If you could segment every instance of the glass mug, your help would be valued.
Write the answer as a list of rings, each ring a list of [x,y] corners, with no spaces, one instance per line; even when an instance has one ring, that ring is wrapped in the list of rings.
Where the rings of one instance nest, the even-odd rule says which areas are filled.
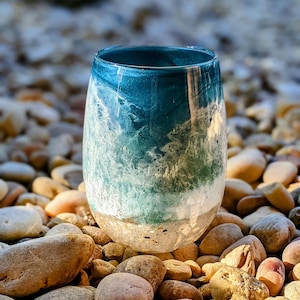
[[[176,47],[142,46],[126,47],[118,46],[100,50],[94,58],[88,90],[85,112],[83,143],[83,173],[90,209],[97,223],[112,239],[137,251],[153,253],[169,252],[195,241],[202,235],[213,219],[219,208],[224,190],[227,145],[225,107],[218,59],[212,51],[197,47]]]

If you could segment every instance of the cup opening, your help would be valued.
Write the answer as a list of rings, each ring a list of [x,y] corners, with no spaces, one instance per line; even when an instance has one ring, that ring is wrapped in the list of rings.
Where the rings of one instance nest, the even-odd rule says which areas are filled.
[[[210,50],[198,47],[177,47],[155,46],[146,46],[124,47],[115,47],[107,48],[97,52],[96,58],[110,64],[118,65],[137,68],[148,68],[152,69],[161,68],[172,68],[185,67],[206,64],[212,61],[217,56]]]

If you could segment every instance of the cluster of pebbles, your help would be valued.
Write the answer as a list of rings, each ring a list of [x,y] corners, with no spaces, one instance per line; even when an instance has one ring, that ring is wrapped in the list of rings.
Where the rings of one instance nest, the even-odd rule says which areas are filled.
[[[58,299],[124,300],[211,299],[277,299],[300,300],[300,78],[298,27],[299,5],[290,5],[292,1],[284,1],[279,5],[270,0],[249,6],[233,0],[220,4],[219,0],[203,4],[196,0],[183,4],[179,1],[113,1],[101,2],[75,10],[42,2],[2,1],[0,5],[0,299],[33,299],[37,300]],[[228,159],[225,190],[221,208],[209,228],[199,240],[171,253],[153,254],[138,253],[128,247],[114,242],[95,222],[89,211],[82,175],[82,132],[85,97],[93,54],[102,47],[120,43],[197,44],[214,49],[218,53],[221,63],[227,112]]]

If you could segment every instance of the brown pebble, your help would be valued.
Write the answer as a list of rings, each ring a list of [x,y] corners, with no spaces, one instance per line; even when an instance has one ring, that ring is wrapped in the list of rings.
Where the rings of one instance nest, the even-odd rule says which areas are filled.
[[[193,260],[195,261],[197,259],[199,250],[197,244],[195,243],[191,243],[183,247],[177,249],[173,251],[173,254],[175,259],[183,261],[188,260]]]
[[[101,259],[94,259],[91,264],[89,268],[91,273],[93,277],[93,279],[101,279],[110,274],[112,274],[115,269],[115,267],[110,263]]]
[[[265,206],[270,204],[267,199],[263,196],[259,194],[254,194],[256,195],[252,195],[246,196],[240,199],[237,205],[237,211],[240,216],[244,216],[248,215],[253,212],[260,207]]]
[[[176,280],[165,280],[160,286],[158,290],[159,297],[163,300],[171,300],[186,299],[199,300],[203,300],[202,294],[201,294],[199,290],[190,284]]]
[[[173,259],[169,259],[164,261],[163,262],[166,268],[166,278],[169,279],[184,281],[192,277],[192,271],[190,266],[184,262]]]
[[[288,244],[283,251],[282,256],[282,260],[286,268],[287,272],[289,272],[296,264],[300,263],[300,241],[299,237]]]
[[[107,244],[107,243],[111,242],[111,238],[108,236],[104,230],[98,227],[94,226],[91,226],[87,225],[89,226],[84,226],[82,229],[83,233],[90,235],[92,237],[96,244],[103,245]]]
[[[209,263],[219,262],[220,258],[219,256],[213,255],[200,255],[202,256],[198,257],[196,261],[199,266],[202,267],[204,264]]]
[[[2,199],[0,202],[0,208],[12,205],[17,199],[20,195],[28,191],[27,190],[23,185],[22,185],[18,183],[14,182],[7,181],[8,192],[6,194]]]
[[[115,259],[119,261],[121,261],[124,254],[125,248],[126,247],[119,243],[109,242],[103,246],[103,252],[106,258],[109,259]]]

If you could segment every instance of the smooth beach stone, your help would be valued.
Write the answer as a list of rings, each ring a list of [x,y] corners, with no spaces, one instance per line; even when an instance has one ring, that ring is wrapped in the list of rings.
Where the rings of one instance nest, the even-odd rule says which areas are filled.
[[[273,214],[268,216],[267,216],[252,226],[250,230],[250,234],[257,236],[264,246],[268,254],[269,253],[276,253],[284,249],[284,248],[292,239],[294,235],[295,231],[295,226],[293,222],[283,215],[277,214]]]
[[[29,161],[32,166],[36,169],[40,170],[44,169],[47,165],[49,158],[49,154],[44,150],[36,150],[38,151],[33,151],[29,156]]]
[[[282,260],[285,266],[287,271],[290,271],[296,264],[300,263],[300,240],[299,238],[290,242],[284,249],[282,253]]]
[[[202,269],[202,266],[208,263],[210,263],[219,262],[220,258],[219,256],[215,255],[201,255],[201,256],[197,258],[196,262]]]
[[[91,236],[95,242],[95,243],[103,246],[104,245],[112,241],[110,237],[108,236],[104,230],[98,227],[94,226],[87,225],[82,228],[82,232]]]
[[[8,191],[9,190],[8,185],[4,180],[0,179],[0,202],[1,204],[1,200],[7,195]]]
[[[139,256],[134,256],[127,259],[120,263],[116,268],[114,272],[116,273],[121,272],[125,272],[134,274],[146,279],[152,286],[154,293],[163,280],[165,275],[167,271],[165,264],[161,260],[155,256],[151,255],[137,255]]]
[[[191,243],[183,247],[181,247],[177,249],[172,252],[175,259],[183,261],[190,260],[196,260],[198,256],[199,249],[196,243]]]
[[[77,214],[73,213],[61,213],[57,215],[55,217],[64,222],[70,223],[80,228],[80,229],[88,224],[88,223],[87,219]]]
[[[44,230],[41,218],[39,214],[35,209],[27,207],[21,206],[14,206],[12,207],[8,207],[0,208],[0,222],[1,226],[0,235],[0,240],[5,242],[14,241],[24,238],[28,238],[39,237],[44,234]]]
[[[218,225],[210,230],[205,236],[200,243],[199,247],[201,254],[219,255],[229,246],[244,236],[239,226],[235,224],[226,223]]]
[[[257,180],[261,177],[265,169],[266,165],[266,160],[263,155],[258,149],[254,148],[251,148],[243,150],[235,156],[228,159],[227,164],[227,169],[226,178],[236,178],[241,179],[249,183],[255,182]]]
[[[188,283],[176,280],[166,280],[159,286],[158,293],[158,294],[161,300],[169,300],[188,299],[199,300],[203,300],[203,297],[199,290],[195,287]]]
[[[243,222],[246,227],[250,230],[251,227],[258,222],[263,219],[267,216],[273,214],[279,214],[283,215],[279,210],[271,206],[262,206],[252,213],[243,218]]]
[[[76,226],[70,223],[62,223],[53,227],[47,232],[45,236],[57,235],[58,234],[73,233],[82,234],[82,231]]]
[[[82,165],[71,164],[69,165],[58,166],[51,171],[51,176],[55,181],[60,183],[66,186],[71,188],[76,189],[83,180],[82,171]]]
[[[298,206],[296,207],[291,210],[290,211],[288,215],[288,217],[295,225],[298,230],[300,227],[300,206]]]
[[[283,263],[279,258],[275,257],[269,257],[262,261],[262,262],[259,266],[256,273],[256,279],[260,280],[262,282],[268,287],[270,296],[275,296],[279,293],[283,286],[285,281],[285,268]]]
[[[129,247],[126,247],[123,254],[122,261],[125,261],[127,259],[138,255],[138,252]],[[156,254],[155,256],[159,258]]]
[[[275,161],[277,162],[270,163],[266,168],[263,175],[263,181],[266,183],[280,182],[281,183],[285,186],[294,181],[298,173],[298,169],[296,165],[294,163],[287,161]]]
[[[50,199],[53,199],[54,197],[62,192],[70,190],[69,188],[50,178],[48,177],[43,176],[35,178],[32,184],[32,192],[46,197]]]
[[[261,241],[254,235],[248,235],[238,240],[238,241],[232,244],[223,251],[219,259],[223,259],[226,256],[236,248],[240,246],[244,246],[249,245],[252,252],[253,260],[254,258],[255,267],[259,266],[261,262],[267,258],[267,254],[265,249]]]
[[[236,300],[247,300],[251,299],[256,300],[261,300],[266,298],[270,295],[268,289],[265,284],[258,280],[253,277],[246,272],[238,268],[227,266],[223,266],[211,277],[209,282],[211,291],[212,298],[215,300],[225,300],[229,299]]]
[[[8,161],[9,162],[5,162],[0,165],[0,177],[5,180],[10,181],[14,181],[24,183],[28,183],[33,180],[36,175],[36,171],[28,164],[20,162]]]
[[[54,217],[59,214],[65,212],[76,213],[78,208],[83,207],[88,207],[88,201],[87,203],[86,193],[75,190],[69,190],[67,191],[61,192],[61,193],[55,196],[53,200],[46,205],[45,210],[48,215],[52,217]]]
[[[83,286],[66,286],[51,291],[44,294],[36,298],[33,299],[36,300],[87,300],[94,300],[95,298],[95,291],[96,289],[90,286],[87,287]]]
[[[83,130],[82,126],[76,125],[78,124],[73,124],[66,122],[57,122],[50,124],[48,127],[49,132],[52,137],[60,135],[62,132],[70,134],[73,138],[75,142],[83,140],[82,139]]]
[[[260,207],[270,204],[268,200],[262,195],[258,194],[254,194],[256,195],[252,195],[246,196],[242,198],[238,201],[237,208],[237,213],[241,216],[245,216],[250,214]]]
[[[187,260],[185,261],[183,262],[187,264],[190,266],[190,267],[192,271],[192,277],[198,278],[199,277],[202,275],[202,270],[200,266],[199,267],[198,263],[193,260]]]
[[[48,288],[62,286],[70,283],[78,273],[86,264],[93,252],[94,244],[93,240],[89,236],[82,234],[63,234],[39,238],[13,245],[0,251],[0,278],[6,278],[0,281],[0,292],[12,297],[23,297],[28,296]]]
[[[47,152],[50,157],[61,156],[65,157],[69,155],[71,151],[72,145],[74,141],[71,135],[67,133],[63,133],[58,136],[52,137],[49,142],[47,146]]]
[[[6,181],[8,188],[8,192],[0,202],[0,208],[2,207],[6,207],[12,205],[17,199],[20,195],[26,192],[27,192],[27,190],[23,185],[19,183],[13,182],[8,181],[7,183]]]
[[[44,196],[36,194],[37,193],[31,193],[27,192],[20,195],[17,199],[15,203],[15,205],[25,205],[28,203],[33,205],[37,205],[43,208],[50,202],[50,199]]]
[[[169,259],[169,260],[162,261],[166,268],[166,273],[165,278],[168,279],[179,280],[184,281],[192,277],[192,272],[191,267],[187,264],[181,261],[174,259]]]
[[[300,282],[298,279],[297,281],[293,281],[286,284],[283,288],[283,295],[289,300],[299,300],[300,298]]]
[[[101,279],[108,275],[113,273],[115,269],[115,266],[114,266],[110,263],[101,259],[94,259],[91,263],[89,269],[94,279]]]
[[[8,296],[1,294],[0,295],[0,300],[13,300],[15,299]]]
[[[295,204],[292,196],[285,187],[284,185],[278,182],[274,182],[263,187],[260,190],[262,193],[272,205],[278,209],[285,214],[288,214],[290,210],[294,208]]]
[[[103,278],[98,285],[96,291],[95,296],[95,300],[153,300],[154,294],[151,284],[143,278],[137,275],[129,273],[113,273]]]
[[[125,248],[125,246],[119,243],[111,242],[109,242],[103,246],[103,252],[106,258],[109,259],[115,259],[119,261],[121,261],[124,254]]]
[[[300,263],[298,263],[293,267],[292,272],[292,279],[295,280],[300,280]]]
[[[254,194],[254,191],[252,187],[245,181],[240,179],[233,178],[231,179],[226,179],[225,183],[225,187],[224,194],[222,201],[222,206],[231,212],[236,212],[237,206],[238,203],[241,198]]]

